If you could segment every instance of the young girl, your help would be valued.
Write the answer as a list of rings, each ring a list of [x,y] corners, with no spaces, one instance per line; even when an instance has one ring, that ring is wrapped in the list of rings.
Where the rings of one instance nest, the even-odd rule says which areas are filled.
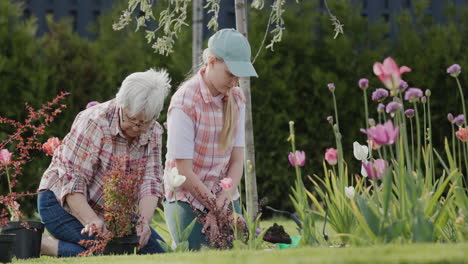
[[[209,39],[208,46],[203,53],[203,65],[197,74],[184,83],[172,97],[168,112],[168,133],[166,163],[166,170],[176,167],[181,175],[186,176],[186,181],[179,187],[175,196],[172,187],[165,185],[165,211],[166,221],[175,242],[178,243],[175,213],[182,232],[196,216],[192,206],[197,210],[207,212],[205,228],[197,222],[188,240],[190,249],[199,249],[201,245],[207,243],[202,229],[209,228],[212,239],[218,235],[214,210],[225,210],[233,199],[239,212],[239,194],[237,188],[243,174],[244,150],[244,129],[245,99],[242,91],[238,86],[239,77],[258,76],[250,60],[251,53],[250,46],[246,38],[235,29],[224,29],[219,31]],[[220,180],[227,177],[232,179],[232,188],[223,191],[220,185]],[[209,199],[216,199],[216,204],[210,204]]]

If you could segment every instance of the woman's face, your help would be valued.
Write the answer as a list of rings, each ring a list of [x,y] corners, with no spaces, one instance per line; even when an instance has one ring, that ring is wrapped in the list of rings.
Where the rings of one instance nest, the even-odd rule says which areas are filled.
[[[214,96],[218,95],[219,93],[223,94],[227,93],[229,89],[238,85],[239,77],[233,75],[229,70],[223,60],[212,58],[214,59],[210,60],[208,73],[209,77],[209,82],[214,90],[211,91]]]
[[[125,136],[129,138],[133,138],[137,137],[143,133],[147,131],[147,130],[151,125],[155,119],[151,119],[147,121],[145,121],[145,114],[143,113],[139,113],[136,115],[132,117],[127,114],[127,112],[128,112],[126,108],[121,108],[120,115],[120,125],[121,129]]]

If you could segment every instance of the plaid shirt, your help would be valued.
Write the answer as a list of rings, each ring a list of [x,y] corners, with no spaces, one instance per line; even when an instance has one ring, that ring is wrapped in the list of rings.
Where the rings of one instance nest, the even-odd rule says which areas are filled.
[[[193,161],[193,171],[206,186],[215,194],[222,190],[219,184],[220,180],[226,177],[230,165],[229,163],[234,143],[234,139],[224,152],[219,143],[218,144],[223,124],[223,103],[212,99],[213,97],[201,76],[201,71],[197,75],[182,85],[172,97],[168,112],[168,119],[171,119],[171,110],[175,108],[182,109],[190,118],[194,122],[195,133],[194,144],[195,142]],[[198,201],[186,190],[182,186],[177,189],[177,200],[190,203],[197,209],[203,210],[204,206]],[[237,115],[239,114],[240,108],[245,102],[245,98],[242,91],[239,87],[233,87],[232,91],[236,105]],[[168,201],[174,201],[173,191],[169,186],[165,186],[165,196]],[[166,155],[166,160],[165,167],[168,169],[175,167],[175,159],[172,159]],[[239,194],[237,190],[232,199],[234,200],[239,198]],[[172,129],[168,126],[168,135]],[[170,149],[171,145],[166,147]]]
[[[120,118],[118,108],[114,99],[89,108],[79,113],[76,118],[69,133],[65,137],[62,143],[55,151],[51,164],[44,174],[40,183],[39,189],[50,189],[65,209],[70,211],[64,200],[66,195],[72,193],[81,193],[85,195],[90,206],[95,210],[97,214],[102,216],[103,194],[103,179],[105,175],[112,167],[115,158],[128,156],[129,160],[126,165],[126,169],[133,168],[143,161],[146,161],[143,177],[143,182],[139,190],[139,199],[146,196],[154,196],[163,197],[163,186],[161,156],[161,142],[163,129],[156,121],[142,134],[129,145],[127,140],[120,128]]]

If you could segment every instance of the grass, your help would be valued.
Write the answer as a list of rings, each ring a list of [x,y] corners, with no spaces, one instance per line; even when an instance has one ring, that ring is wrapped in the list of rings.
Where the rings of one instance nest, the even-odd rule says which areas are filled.
[[[223,251],[213,250],[206,250],[198,252],[193,252],[140,256],[136,255],[124,256],[106,256],[75,258],[60,258],[42,257],[38,259],[22,260],[15,260],[14,263],[94,263],[110,263],[114,264],[127,263],[161,263],[170,264],[187,263],[196,264],[219,263],[227,264],[248,263],[282,264],[289,263],[393,263],[468,263],[468,244],[413,244],[409,245],[392,245],[365,247],[348,247],[344,248],[330,247],[311,247],[280,250],[273,247],[269,249],[253,251],[227,250]],[[299,235],[295,225],[291,220],[281,218],[261,222],[262,228],[267,228],[275,222],[284,226],[286,231],[292,236]],[[156,218],[153,225],[163,238],[169,241],[170,237],[164,222]]]
[[[188,263],[195,264],[218,263],[228,264],[243,263],[269,264],[298,263],[395,263],[468,263],[468,244],[413,244],[411,245],[395,245],[368,247],[361,247],[333,248],[325,247],[262,251],[244,251],[230,250],[222,251],[210,250],[198,252],[192,252],[173,254],[165,254],[142,256],[108,256],[60,259],[47,257],[42,257],[39,259],[28,260],[20,263],[110,263],[114,264],[125,263],[163,263],[167,264],[174,263]]]

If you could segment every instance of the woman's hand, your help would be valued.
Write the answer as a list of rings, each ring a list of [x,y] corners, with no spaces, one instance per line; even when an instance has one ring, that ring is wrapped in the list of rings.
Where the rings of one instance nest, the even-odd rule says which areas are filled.
[[[216,206],[218,210],[222,211],[226,211],[230,203],[230,202],[225,191],[219,192],[216,198]]]
[[[247,226],[245,220],[242,215],[236,213],[235,216],[233,213],[233,223],[235,223],[238,229],[245,231],[247,230]],[[236,217],[236,222],[234,222],[234,217]]]
[[[108,233],[108,231],[105,225],[104,221],[99,218],[97,218],[87,222],[84,227],[81,231],[81,235],[86,234],[90,237],[94,235],[96,233],[101,233],[105,235],[109,234]]]
[[[148,241],[151,236],[151,231],[148,222],[143,220],[144,221],[139,221],[136,228],[137,235],[140,237],[138,249],[139,250],[147,245]]]
[[[206,216],[206,221],[201,232],[205,234],[208,229],[209,229],[210,234],[210,241],[214,241],[219,235],[219,230],[216,217],[215,216],[212,212],[209,212]]]

